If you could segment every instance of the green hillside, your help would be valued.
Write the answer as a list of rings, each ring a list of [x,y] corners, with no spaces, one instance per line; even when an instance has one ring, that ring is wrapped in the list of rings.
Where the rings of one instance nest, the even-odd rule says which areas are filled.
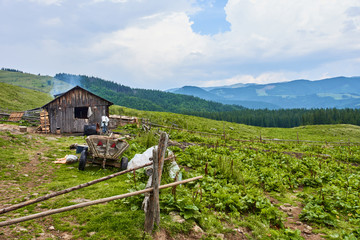
[[[203,175],[202,179],[195,182],[180,185],[174,188],[160,190],[160,225],[152,235],[144,234],[144,212],[141,208],[144,196],[140,195],[54,215],[0,228],[0,239],[64,238],[71,239],[284,239],[360,239],[360,217],[359,202],[360,190],[360,127],[351,125],[336,125],[306,126],[295,128],[264,128],[171,113],[141,111],[112,105],[110,113],[146,118],[153,123],[151,130],[146,132],[135,124],[119,127],[113,131],[133,137],[127,139],[130,146],[123,154],[130,159],[158,143],[158,136],[161,131],[166,131],[171,141],[169,149],[173,151],[183,179]],[[0,189],[0,207],[32,199],[84,183],[115,173],[119,169],[111,168],[103,169],[99,166],[88,164],[83,172],[78,170],[78,163],[56,165],[52,161],[76,152],[68,147],[73,143],[85,144],[84,137],[8,132],[0,129],[0,175],[2,186],[9,186]],[[63,195],[4,214],[2,221],[98,199],[127,193],[144,189],[148,178],[144,169],[142,169]],[[165,163],[161,184],[175,182],[169,171],[172,165]]]
[[[54,94],[54,90],[54,86],[56,86],[56,92],[55,93],[64,92],[68,90],[73,86],[65,82],[57,80],[50,76],[34,75],[35,74],[24,73],[20,71],[12,71],[0,70],[0,82],[6,83],[26,88],[35,90],[46,93]]]
[[[34,90],[16,86],[4,83],[0,83],[0,108],[5,109],[19,111],[27,110],[43,106],[53,98],[47,93],[41,92]]]
[[[345,124],[319,125],[309,125],[291,128],[268,128],[252,126],[224,121],[218,121],[200,117],[171,113],[162,112],[142,111],[114,105],[110,107],[110,114],[130,116],[136,116],[140,118],[149,119],[151,122],[166,126],[184,129],[191,131],[195,131],[221,135],[225,134],[229,138],[236,139],[251,140],[268,139],[283,139],[296,141],[298,140],[338,142],[360,142],[360,126]]]
[[[25,73],[0,70],[0,82],[2,82],[31,89],[43,92],[48,93],[51,91],[52,85],[52,80],[53,78],[49,76],[43,76]]]

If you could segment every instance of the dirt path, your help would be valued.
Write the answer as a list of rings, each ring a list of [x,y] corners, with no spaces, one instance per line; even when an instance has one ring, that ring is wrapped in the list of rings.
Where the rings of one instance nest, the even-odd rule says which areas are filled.
[[[280,210],[285,213],[286,213],[286,220],[284,224],[285,228],[289,228],[293,230],[300,230],[301,234],[301,236],[308,240],[317,240],[324,239],[321,234],[317,234],[312,232],[313,228],[305,223],[304,224],[301,220],[300,222],[299,216],[303,208],[302,204],[300,202],[296,202],[296,206],[292,205],[288,203],[280,203],[277,199],[272,197],[267,194],[267,197],[273,205],[279,205],[279,210]],[[295,199],[298,198],[294,195],[290,196]]]
[[[18,202],[29,200],[44,195],[36,190],[39,186],[51,181],[53,172],[57,166],[46,163],[51,160],[44,154],[51,150],[50,147],[43,143],[40,139],[40,135],[34,133],[34,128],[27,128],[27,134],[20,132],[19,126],[8,124],[0,124],[0,132],[9,132],[14,135],[24,134],[25,137],[29,139],[32,145],[30,149],[25,145],[21,154],[28,155],[28,161],[8,165],[7,168],[16,170],[16,178],[9,180],[0,180],[0,208],[6,207]],[[53,226],[54,225],[50,217],[33,220],[38,224],[38,229],[33,229],[21,223],[10,226],[0,228],[0,240],[17,239],[36,239],[40,240],[51,239],[70,239],[73,237],[69,233],[57,231]],[[25,209],[10,212],[0,215],[0,221],[3,221],[19,217],[24,215],[30,215],[29,211]],[[41,203],[35,204],[34,213],[43,211],[48,209],[43,209]],[[54,139],[59,136],[55,136],[45,135]],[[25,178],[30,180],[17,180],[19,178]],[[0,136],[7,140],[7,136]]]

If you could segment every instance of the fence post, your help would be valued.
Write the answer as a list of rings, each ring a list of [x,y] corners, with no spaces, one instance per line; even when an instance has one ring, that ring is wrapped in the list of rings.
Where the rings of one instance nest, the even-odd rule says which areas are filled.
[[[160,221],[160,214],[159,195],[158,186],[161,185],[161,179],[164,162],[164,160],[166,153],[168,141],[168,135],[165,131],[161,133],[157,151],[158,171],[158,175],[153,175],[159,179],[153,179],[154,181],[154,205],[155,203],[154,210],[154,216],[155,222],[159,227]]]
[[[153,191],[151,192],[149,196],[144,199],[145,221],[144,228],[147,233],[151,233],[154,227],[154,223],[159,226],[160,222],[160,216],[159,193],[159,186],[161,183],[161,178],[164,161],[165,156],[167,147],[168,140],[168,136],[164,131],[160,137],[158,148],[153,150],[153,170],[151,183],[151,187],[153,187]],[[148,183],[151,181],[149,179]]]

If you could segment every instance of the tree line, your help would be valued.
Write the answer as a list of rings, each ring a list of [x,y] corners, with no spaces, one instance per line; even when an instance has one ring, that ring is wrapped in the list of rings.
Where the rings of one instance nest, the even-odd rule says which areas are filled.
[[[348,108],[344,109],[329,108],[325,109],[283,109],[277,110],[259,109],[255,110],[251,109],[243,109],[238,111],[218,112],[214,113],[208,112],[199,112],[189,111],[185,114],[208,118],[216,120],[220,120],[245,124],[248,125],[266,127],[275,127],[288,128],[306,125],[335,124],[351,124],[360,126],[360,109],[352,109]]]
[[[347,124],[360,125],[360,109],[338,109],[334,108],[322,109],[282,109],[278,110],[260,109],[248,109],[241,106],[233,105],[227,105],[216,102],[204,100],[193,96],[170,93],[157,90],[152,90],[131,88],[114,82],[104,80],[99,78],[82,75],[76,75],[62,73],[56,74],[55,78],[71,84],[76,84],[118,105],[135,109],[149,111],[157,111],[177,113],[203,117],[216,120],[220,120],[264,127],[276,127],[289,128],[304,125],[333,124]]]

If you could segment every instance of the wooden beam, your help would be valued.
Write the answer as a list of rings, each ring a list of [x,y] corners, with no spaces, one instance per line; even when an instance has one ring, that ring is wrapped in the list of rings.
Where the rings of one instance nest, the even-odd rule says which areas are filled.
[[[142,194],[153,191],[153,188],[149,188],[147,189],[146,189],[130,193],[123,194],[101,199],[96,200],[78,204],[57,209],[50,210],[43,212],[27,216],[9,220],[2,222],[0,222],[0,227],[6,226],[26,221],[55,214],[80,208],[89,206],[108,202],[137,195]],[[202,176],[192,178],[160,186],[159,189],[162,189],[171,187],[186,183],[197,180],[202,178]]]
[[[11,206],[6,208],[0,209],[0,214],[1,214],[15,210],[26,206],[32,204],[39,202],[64,194],[83,188],[87,187],[94,184],[110,179],[120,175],[149,166],[153,164],[152,162],[141,166],[126,170],[106,176],[89,182],[85,183],[72,187],[56,192],[45,195],[36,199],[28,200],[28,201],[17,204]],[[164,160],[169,160],[174,158],[174,156],[172,157],[167,158]]]

